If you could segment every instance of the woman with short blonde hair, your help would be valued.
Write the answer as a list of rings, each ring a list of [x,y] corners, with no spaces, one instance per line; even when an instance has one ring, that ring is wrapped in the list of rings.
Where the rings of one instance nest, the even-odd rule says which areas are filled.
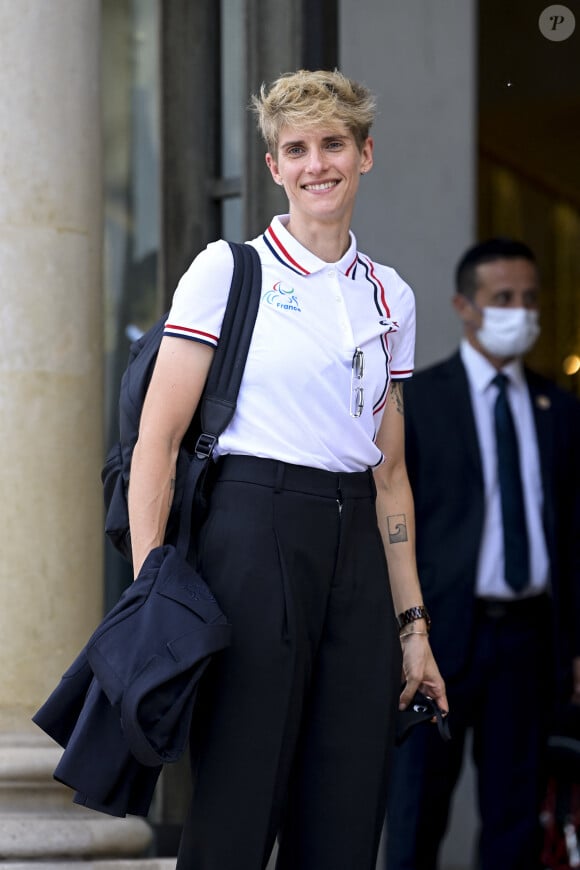
[[[235,414],[216,446],[217,467],[206,521],[196,533],[198,566],[232,625],[232,645],[214,658],[202,684],[192,735],[192,799],[179,850],[177,870],[263,870],[278,839],[277,870],[374,870],[383,819],[389,761],[398,705],[406,706],[419,687],[446,708],[445,689],[428,644],[429,618],[422,601],[414,555],[413,503],[404,461],[402,383],[413,370],[415,315],[413,292],[395,271],[362,254],[350,226],[360,180],[373,166],[373,141],[369,135],[376,104],[368,89],[336,72],[297,71],[263,87],[252,103],[267,146],[266,162],[274,182],[285,188],[289,213],[274,217],[264,233],[251,241],[261,258],[263,290]],[[136,574],[151,548],[162,544],[171,500],[177,450],[197,406],[220,332],[233,265],[229,246],[221,239],[199,254],[178,284],[143,411],[139,439],[133,455],[129,495],[132,547]],[[401,693],[401,662],[406,683]]]

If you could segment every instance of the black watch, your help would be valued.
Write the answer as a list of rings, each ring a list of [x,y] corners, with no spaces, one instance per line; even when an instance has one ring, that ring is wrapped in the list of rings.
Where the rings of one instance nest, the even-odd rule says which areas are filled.
[[[426,623],[427,631],[429,631],[431,626],[431,619],[427,610],[424,605],[412,607],[400,613],[397,617],[397,622],[400,630],[411,623],[420,619],[424,619]]]

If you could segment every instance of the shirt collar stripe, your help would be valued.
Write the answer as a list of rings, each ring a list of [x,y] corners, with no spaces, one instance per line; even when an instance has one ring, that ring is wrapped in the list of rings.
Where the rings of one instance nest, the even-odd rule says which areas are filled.
[[[307,269],[299,264],[290,254],[282,244],[274,232],[271,225],[267,229],[264,238],[275,257],[283,262],[286,261],[285,265],[302,275],[307,275],[311,274]],[[280,256],[268,242],[266,235],[266,233],[270,236],[274,244],[279,250],[284,259]]]
[[[279,255],[272,245],[264,233],[263,236],[263,240],[275,259],[287,268],[299,275],[303,276],[303,273],[289,264],[283,257]]]
[[[350,276],[354,281],[356,274],[356,266],[358,259],[358,254],[359,253],[355,252],[355,256],[352,262],[345,271],[345,275],[348,277]],[[352,276],[350,274],[352,269]]]

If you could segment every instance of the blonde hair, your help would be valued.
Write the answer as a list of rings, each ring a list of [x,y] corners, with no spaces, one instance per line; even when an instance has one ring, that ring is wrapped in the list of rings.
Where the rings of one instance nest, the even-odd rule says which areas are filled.
[[[375,119],[376,101],[372,93],[363,85],[346,77],[337,70],[331,71],[322,70],[316,71],[299,70],[281,76],[268,86],[263,83],[258,94],[251,97],[251,106],[257,117],[258,126],[269,152],[276,155],[280,132],[283,126],[312,128],[338,121],[342,122],[353,135],[360,150]]]

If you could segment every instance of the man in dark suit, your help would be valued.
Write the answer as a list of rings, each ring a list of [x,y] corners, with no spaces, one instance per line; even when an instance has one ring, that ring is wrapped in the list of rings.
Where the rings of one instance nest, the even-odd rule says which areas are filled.
[[[432,618],[431,644],[447,685],[452,741],[444,744],[434,727],[419,726],[396,751],[387,817],[386,870],[434,870],[447,825],[451,798],[460,773],[466,733],[472,731],[480,819],[479,870],[535,870],[539,865],[539,815],[546,734],[555,705],[561,699],[580,701],[580,622],[579,505],[580,405],[575,397],[524,367],[521,359],[538,337],[539,277],[534,255],[525,244],[505,239],[491,239],[468,250],[457,267],[454,306],[465,331],[459,350],[451,358],[416,375],[405,388],[407,463],[415,500],[418,564],[425,602]]]

